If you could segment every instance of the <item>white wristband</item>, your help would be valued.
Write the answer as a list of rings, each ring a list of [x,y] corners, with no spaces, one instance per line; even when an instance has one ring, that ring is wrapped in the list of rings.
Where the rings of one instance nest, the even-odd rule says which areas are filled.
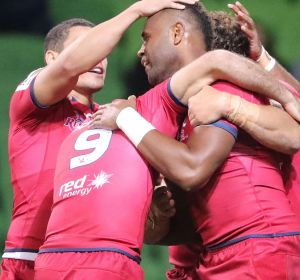
[[[261,54],[257,60],[255,61],[257,62],[263,66],[266,71],[271,71],[274,67],[276,63],[276,60],[267,52],[263,46],[262,45],[262,50]]]
[[[262,44],[261,48],[261,52],[260,56],[256,59],[256,62],[259,62],[261,59],[262,61],[262,59],[265,55],[266,51],[267,52]]]
[[[120,112],[116,120],[116,122],[118,126],[125,134],[133,144],[137,147],[138,145],[146,134],[150,131],[155,129],[155,128],[151,123],[146,120],[135,110],[131,107],[126,107]]]
[[[265,70],[267,71],[271,71],[274,67],[276,63],[276,61],[273,57],[269,56],[271,57],[270,63],[269,61],[268,65],[265,66]]]

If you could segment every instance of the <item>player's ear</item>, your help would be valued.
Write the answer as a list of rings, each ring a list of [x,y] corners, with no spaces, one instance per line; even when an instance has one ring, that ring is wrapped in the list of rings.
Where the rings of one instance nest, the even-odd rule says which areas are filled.
[[[172,37],[174,45],[177,45],[181,43],[184,37],[185,30],[184,26],[181,22],[177,22],[172,28]]]
[[[47,65],[51,63],[57,58],[58,54],[58,53],[52,50],[47,50],[45,54],[45,61]]]

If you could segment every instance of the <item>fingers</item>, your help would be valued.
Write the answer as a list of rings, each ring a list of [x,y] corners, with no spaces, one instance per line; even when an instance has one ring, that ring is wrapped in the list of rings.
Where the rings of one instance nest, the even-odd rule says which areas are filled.
[[[94,120],[98,117],[102,115],[103,115],[103,113],[105,109],[106,108],[99,108],[97,112],[96,112],[92,115],[92,119]]]
[[[190,5],[194,4],[200,0],[181,0],[179,1],[175,1],[171,3],[171,8],[177,9],[181,9],[181,10],[185,8],[185,5],[183,4],[192,4]]]
[[[179,5],[179,3],[186,4],[196,4],[194,3],[199,2],[199,0],[176,0],[172,2],[177,2]]]
[[[136,96],[135,95],[131,95],[128,97],[128,101],[135,101],[136,100]]]
[[[92,120],[89,124],[89,128],[92,129],[103,128],[103,126],[101,124],[102,117],[105,111],[108,107],[107,105],[102,105],[101,107],[100,105],[98,111],[93,114],[92,116]]]
[[[175,2],[171,3],[170,7],[174,9],[182,10],[185,9],[185,5],[178,3],[173,3]]]
[[[100,110],[102,110],[107,108],[111,105],[109,104],[102,104],[104,105],[99,105],[98,109],[99,110],[93,114],[98,114],[96,113]]]
[[[166,186],[163,186],[156,189],[153,195],[153,200],[154,198],[155,203],[159,208],[160,210],[167,209],[174,206],[175,203],[173,199],[172,198],[172,193],[168,190]]]
[[[227,7],[233,11],[235,15],[238,15],[239,10],[240,11],[239,7],[234,4],[228,4]]]
[[[200,124],[196,118],[189,118],[191,126],[194,127],[201,125]]]
[[[239,22],[241,22],[246,23],[252,30],[254,27],[254,22],[252,18],[248,15],[242,12],[238,12],[237,18]]]
[[[299,122],[300,122],[300,105],[298,101],[296,100],[293,101],[288,103],[284,105],[284,108],[287,112],[289,114],[296,120]]]
[[[234,4],[241,10],[239,11],[241,11],[247,15],[250,15],[247,9],[238,1]]]

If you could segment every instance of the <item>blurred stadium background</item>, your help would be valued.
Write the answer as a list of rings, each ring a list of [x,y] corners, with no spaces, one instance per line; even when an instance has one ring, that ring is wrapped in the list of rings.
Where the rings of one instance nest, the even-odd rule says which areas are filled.
[[[0,7],[0,112],[1,119],[0,124],[0,205],[0,247],[2,251],[10,218],[12,202],[12,194],[10,186],[10,174],[7,157],[7,138],[9,122],[9,99],[17,84],[24,79],[29,72],[43,65],[43,36],[52,26],[63,20],[74,17],[82,17],[97,23],[109,19],[135,1],[122,0],[71,0],[1,0]],[[265,45],[269,52],[300,79],[300,27],[299,23],[300,15],[300,0],[245,0],[241,2],[249,9],[251,14],[263,30]],[[103,103],[108,102],[115,98],[125,97],[129,94],[137,94],[143,92],[147,87],[144,74],[135,55],[141,44],[140,34],[143,24],[142,19],[130,28],[118,46],[109,57],[108,73],[105,88],[100,94],[95,96],[96,101]],[[166,247],[154,246],[145,246],[143,252],[143,260],[142,265],[145,271],[145,280],[164,279],[164,273],[168,267],[167,252]],[[203,0],[206,7],[212,10],[226,10],[227,1],[219,0]]]

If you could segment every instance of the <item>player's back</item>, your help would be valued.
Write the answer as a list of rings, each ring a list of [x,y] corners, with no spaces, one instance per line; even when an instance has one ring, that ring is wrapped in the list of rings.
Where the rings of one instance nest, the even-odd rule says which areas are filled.
[[[151,200],[152,190],[152,182],[151,173],[148,165],[124,135],[120,131],[113,132],[101,129],[90,130],[86,127],[73,132],[62,144],[58,159],[55,179],[53,211],[48,225],[47,238],[42,250],[53,248],[81,248],[115,247],[135,254],[140,251],[143,238],[143,227]]]
[[[128,252],[132,255],[138,255],[142,245],[146,218],[150,206],[153,189],[152,170],[128,139],[119,131],[114,132],[103,130],[90,130],[86,127],[72,133],[64,142],[60,150],[56,171],[53,209],[47,231],[47,239],[40,252],[83,251],[99,251],[99,247],[111,247],[120,249]],[[136,99],[136,110],[161,132],[172,137],[176,136],[180,123],[186,112],[186,108],[177,102],[168,87],[169,80],[166,80]]]
[[[239,129],[239,134],[236,142],[230,154],[224,163],[215,173],[205,187],[190,196],[194,216],[197,222],[197,227],[203,239],[205,246],[209,246],[217,244],[256,233],[269,234],[291,231],[299,231],[300,225],[295,215],[290,206],[285,190],[279,166],[278,156],[275,152],[263,147],[243,131]],[[216,88],[238,95],[254,103],[262,103],[263,101],[249,92],[245,91],[226,83],[218,83]],[[192,128],[188,122],[185,127],[185,135],[191,133]]]

